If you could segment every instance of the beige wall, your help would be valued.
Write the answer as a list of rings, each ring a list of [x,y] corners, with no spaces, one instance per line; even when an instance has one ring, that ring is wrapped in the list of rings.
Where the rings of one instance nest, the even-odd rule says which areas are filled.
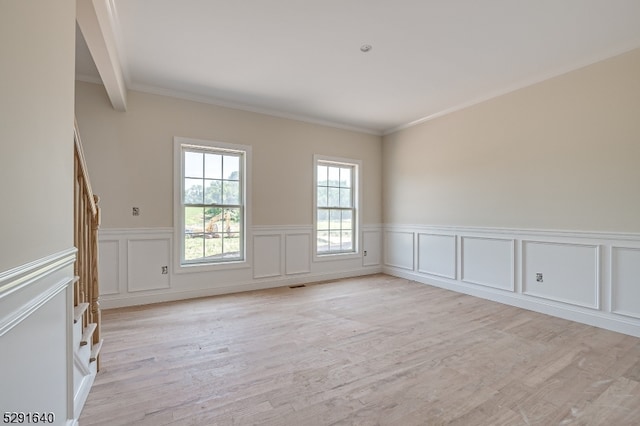
[[[640,232],[640,49],[628,53],[387,136],[383,140],[383,217],[385,223],[603,231]]]
[[[104,228],[173,227],[173,137],[177,136],[251,145],[253,154],[253,225],[308,225],[312,223],[312,160],[315,153],[363,160],[364,196],[363,220],[365,224],[381,223],[381,141],[380,137],[173,98],[129,91],[127,112],[116,112],[110,105],[102,86],[80,82],[76,82],[76,113],[94,191],[101,196]],[[134,206],[141,207],[141,216],[133,217],[130,210]]]
[[[8,0],[0,3],[0,127],[0,219],[1,226],[0,272],[72,247],[73,243],[73,137],[75,38],[75,1],[59,1],[55,2]]]

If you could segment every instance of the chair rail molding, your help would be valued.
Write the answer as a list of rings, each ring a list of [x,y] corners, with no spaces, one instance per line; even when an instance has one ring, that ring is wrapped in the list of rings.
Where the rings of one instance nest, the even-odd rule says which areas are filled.
[[[383,229],[385,251],[382,272],[423,283],[608,329],[640,337],[640,289],[637,284],[640,273],[640,233],[617,233],[565,230],[551,230],[403,224],[384,224]]]

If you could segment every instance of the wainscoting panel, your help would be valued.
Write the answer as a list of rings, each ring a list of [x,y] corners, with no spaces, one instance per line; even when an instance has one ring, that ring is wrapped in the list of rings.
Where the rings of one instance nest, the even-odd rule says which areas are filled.
[[[64,251],[13,269],[0,273],[0,412],[53,412],[57,424],[71,424],[73,417],[73,371],[69,360],[73,351],[71,326],[73,307],[74,264],[77,249],[71,248]]]
[[[461,280],[471,284],[477,284],[504,290],[515,291],[514,246],[514,239],[476,237],[461,237],[462,250],[461,269]]]
[[[310,273],[311,269],[311,233],[300,233],[296,234],[287,234],[285,238],[286,244],[285,255],[286,275]]]
[[[611,248],[611,281],[612,287],[611,291],[612,311],[619,314],[636,318],[640,318],[640,248],[623,247],[615,246]]]
[[[253,240],[254,260],[254,278],[263,278],[274,277],[282,275],[281,268],[281,264],[282,238],[281,234],[276,234],[272,235],[254,235]]]
[[[248,263],[216,265],[206,270],[174,269],[179,262],[173,257],[179,252],[174,246],[174,228],[100,229],[99,242],[102,251],[99,266],[102,291],[100,301],[104,309],[161,302],[309,283],[379,273],[383,270],[379,262],[382,257],[381,243],[382,225],[365,225],[361,232],[367,234],[361,245],[368,250],[366,259],[361,253],[354,255],[315,259],[312,250],[313,227],[309,225],[275,225],[271,226],[254,226],[248,234]],[[168,274],[162,274],[162,266],[168,266]]]
[[[414,232],[392,231],[386,231],[385,236],[384,253],[385,265],[408,270],[414,270]]]
[[[523,293],[530,295],[595,309],[599,309],[599,247],[595,245],[572,244],[538,241],[525,241],[522,244]]]
[[[168,269],[171,265],[170,260],[170,239],[149,239],[129,239],[128,244],[128,291],[133,292],[151,290],[165,289],[170,287],[170,283]],[[163,273],[163,267],[167,267],[167,273]]]
[[[417,225],[400,225],[386,224],[383,229],[385,244],[383,272],[396,276],[511,305],[640,337],[640,234],[605,233],[595,232]],[[414,259],[417,259],[417,269],[412,269]]]
[[[118,294],[120,291],[120,281],[119,277],[120,267],[120,244],[118,240],[105,240],[103,241],[99,241],[98,246],[99,259],[97,264],[105,266],[99,268],[100,295]]]
[[[382,239],[380,229],[375,230],[365,230],[362,232],[363,262],[363,266],[379,266],[382,258],[382,246],[381,241]]]
[[[457,258],[457,244],[455,235],[442,235],[436,234],[418,233],[418,271],[422,273],[439,276],[456,280]]]

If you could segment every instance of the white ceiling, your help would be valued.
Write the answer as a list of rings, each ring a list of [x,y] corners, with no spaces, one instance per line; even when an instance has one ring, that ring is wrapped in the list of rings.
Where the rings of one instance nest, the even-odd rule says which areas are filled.
[[[109,0],[115,16],[113,24],[122,71],[129,89],[169,95],[380,134],[522,87],[640,46],[640,0],[224,0]],[[80,35],[76,65],[77,79],[92,81],[100,78]],[[368,54],[359,51],[362,44],[374,46]]]

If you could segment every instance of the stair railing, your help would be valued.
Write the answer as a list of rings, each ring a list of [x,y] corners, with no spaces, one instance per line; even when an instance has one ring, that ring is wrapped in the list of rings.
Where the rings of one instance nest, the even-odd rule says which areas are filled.
[[[92,344],[98,351],[101,344],[101,313],[99,301],[98,260],[98,232],[100,224],[100,218],[99,197],[93,194],[89,178],[85,159],[77,123],[76,121],[74,129],[74,174],[75,178],[74,201],[74,242],[78,251],[75,266],[75,274],[77,278],[74,287],[74,306],[78,307],[84,304],[88,304],[88,310],[79,310],[82,314],[83,329],[93,322],[97,325],[92,337]],[[95,360],[98,371],[100,366],[98,352],[96,351],[95,357],[92,353],[92,361]]]

